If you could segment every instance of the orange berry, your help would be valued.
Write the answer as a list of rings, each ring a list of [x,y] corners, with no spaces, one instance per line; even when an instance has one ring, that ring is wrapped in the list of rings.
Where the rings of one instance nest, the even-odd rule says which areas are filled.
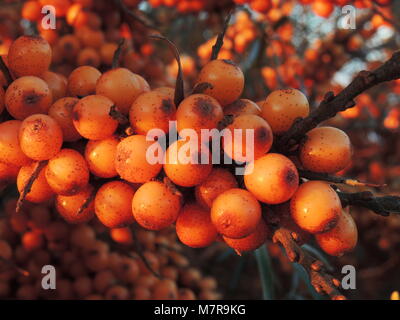
[[[86,161],[80,153],[72,149],[62,149],[58,154],[49,160],[46,170],[46,179],[53,191],[59,195],[70,196],[77,194],[87,186],[89,179],[89,170]]]
[[[307,133],[305,141],[300,146],[299,154],[301,162],[304,168],[315,172],[330,173],[338,172],[348,166],[351,160],[352,152],[351,142],[347,134],[341,130],[333,127],[319,127],[313,129]]]
[[[219,195],[214,201],[211,208],[211,220],[219,233],[227,237],[237,239],[245,237],[254,232],[261,219],[261,206],[255,197],[249,192],[242,189],[235,188],[226,191]]]
[[[58,100],[53,103],[48,111],[48,115],[52,118],[58,123],[62,130],[63,136],[63,140],[69,142],[77,141],[82,138],[82,137],[76,129],[73,124],[72,115],[73,108],[79,100],[78,98],[69,97],[65,97]]]
[[[217,237],[217,231],[211,220],[209,209],[206,209],[197,204],[186,204],[180,212],[176,224],[176,232],[178,237],[181,242],[188,246],[196,248],[205,247],[213,243]]]
[[[267,238],[270,234],[270,232],[265,222],[261,219],[255,230],[247,236],[243,238],[239,239],[233,239],[223,236],[224,241],[228,246],[232,248],[239,254],[246,251],[252,251],[258,248],[266,242]]]
[[[29,251],[32,251],[40,249],[44,244],[44,240],[42,234],[34,231],[28,231],[23,234],[21,241],[24,248]]]
[[[133,197],[132,204],[132,211],[136,221],[144,228],[152,230],[161,230],[174,223],[178,216],[182,201],[180,193],[175,190],[167,184],[157,181],[151,181],[144,184],[138,189]]]
[[[72,71],[68,78],[68,91],[69,95],[80,98],[90,95],[94,95],[96,91],[96,84],[98,80],[101,76],[101,72],[97,69],[91,66],[81,66]]]
[[[309,115],[309,104],[307,98],[301,91],[294,89],[285,89],[283,90],[276,90],[270,93],[262,105],[262,116],[268,123],[271,127],[274,134],[281,135],[289,129],[297,118],[303,118]]]
[[[131,203],[132,203],[132,199],[135,193],[134,189],[126,183],[119,181],[112,181],[102,185],[97,192],[95,199],[95,212],[98,219],[106,226],[110,228],[116,228],[125,226],[134,222]]]
[[[21,149],[18,136],[19,132],[22,122],[17,120],[11,120],[0,123],[0,162],[10,165],[15,165],[19,167],[21,166],[30,164],[31,160],[25,155]]]
[[[82,206],[92,195],[94,189],[91,185],[87,185],[83,190],[76,194],[71,196],[67,196],[57,195],[55,203],[58,213],[69,223],[82,223],[87,222],[93,218],[94,214],[94,202],[95,201],[91,200],[88,206],[79,214],[79,210]]]
[[[53,101],[55,101],[66,96],[67,88],[67,79],[61,74],[49,71],[45,71],[40,77],[46,82],[52,94]]]
[[[172,99],[166,94],[156,91],[149,91],[141,94],[135,99],[131,107],[130,106],[129,117],[130,123],[135,133],[145,135],[152,129],[159,129],[166,133],[169,131],[169,122],[175,120],[176,107]]]
[[[129,228],[125,227],[121,227],[123,228],[114,228],[110,229],[110,237],[116,242],[120,244],[129,245],[133,244],[133,238],[132,233]]]
[[[19,141],[21,149],[29,158],[39,161],[43,160],[47,160],[55,156],[60,151],[63,141],[62,129],[58,123],[54,119],[47,115],[41,114],[36,114],[25,118],[21,125],[19,132]]]
[[[26,76],[38,76],[47,71],[50,65],[52,53],[51,48],[47,41],[40,37],[36,36],[21,36],[14,41],[9,48],[8,57],[8,65],[10,69],[17,77]]]
[[[26,196],[26,200],[35,203],[40,203],[49,200],[54,194],[47,181],[45,175],[45,167],[40,172],[38,176],[33,183],[30,192]],[[33,163],[30,165],[21,167],[21,168],[18,174],[17,181],[17,187],[19,192],[22,193],[22,192],[31,176],[36,167],[37,163]]]
[[[309,181],[300,185],[290,202],[290,206],[291,216],[298,226],[307,231],[314,234],[328,231],[334,227],[337,224],[341,210],[341,202],[336,192],[330,187],[328,183],[321,181]]]
[[[46,114],[52,103],[53,99],[51,90],[45,81],[35,76],[24,76],[13,81],[7,89],[5,95],[5,105],[8,111],[15,119],[22,120],[31,115],[41,113]]]
[[[165,154],[164,170],[169,179],[176,184],[180,186],[189,187],[195,186],[205,181],[212,169],[211,159],[208,148],[204,146],[200,148],[197,144],[195,146],[191,141],[178,140],[169,146]],[[204,159],[208,159],[208,163],[202,163]]]
[[[178,290],[175,282],[169,279],[162,279],[164,280],[159,280],[155,285],[153,289],[153,292],[152,299],[157,300],[176,300],[178,296]]]
[[[223,137],[223,147],[226,154],[233,159],[237,161],[247,161],[259,158],[270,150],[273,142],[273,136],[271,128],[267,122],[262,118],[253,114],[243,114],[235,118],[231,124],[226,127]],[[248,141],[247,136],[250,132],[254,137]]]
[[[177,129],[182,137],[182,130],[187,129],[193,129],[201,138],[201,129],[209,129],[209,130],[217,128],[218,124],[223,118],[223,112],[219,102],[210,96],[203,94],[193,94],[182,101],[178,107],[176,114],[177,125]]]
[[[105,72],[99,79],[96,86],[96,94],[105,96],[112,100],[121,113],[128,114],[133,102],[141,93],[149,90],[144,88],[142,83],[143,79],[141,79],[135,74],[125,68],[117,68]]]
[[[214,168],[205,180],[200,184],[196,186],[195,190],[195,194],[197,202],[206,208],[211,208],[213,202],[216,197],[225,191],[234,188],[239,187],[235,178],[228,170],[220,168]]]
[[[217,100],[223,107],[235,101],[241,96],[244,86],[244,75],[240,68],[233,62],[229,60],[212,60],[203,67],[200,72],[197,79],[197,84],[202,83],[208,83],[212,85],[212,88],[205,89],[204,93],[211,96]]]
[[[150,180],[158,175],[162,167],[162,163],[150,163],[148,159],[147,153],[151,147],[153,151],[156,146],[156,153],[163,152],[160,146],[157,142],[151,141],[146,141],[146,136],[142,135],[133,135],[124,139],[117,145],[117,149],[115,161],[115,168],[118,173],[123,179],[133,183],[143,183]],[[162,160],[162,154],[160,155]]]
[[[74,106],[72,115],[73,119],[73,123],[78,132],[87,139],[98,140],[109,138],[115,131],[119,123],[109,115],[111,108],[114,104],[111,100],[104,96],[98,95],[90,95],[83,98]]]
[[[334,256],[340,256],[354,249],[357,243],[358,234],[357,227],[351,215],[343,210],[339,217],[337,224],[335,227],[328,231],[315,236],[318,244],[327,254]]]
[[[85,158],[88,164],[90,172],[98,177],[106,178],[110,178],[118,175],[118,174],[115,168],[115,161],[117,146],[119,141],[116,137],[112,137],[102,140],[92,140],[88,141],[85,151]]]
[[[224,107],[224,111],[223,109],[225,115],[229,115],[238,116],[244,114],[249,114],[260,115],[261,113],[261,108],[254,102],[248,99],[239,99]]]
[[[299,180],[297,169],[291,160],[281,154],[269,153],[257,159],[253,162],[247,165],[244,177],[245,186],[258,200],[268,204],[277,204],[282,203],[290,199],[298,188]]]

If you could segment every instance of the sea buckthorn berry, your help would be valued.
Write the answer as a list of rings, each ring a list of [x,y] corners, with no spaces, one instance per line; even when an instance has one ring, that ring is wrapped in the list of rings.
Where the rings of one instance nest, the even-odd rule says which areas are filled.
[[[231,124],[226,127],[223,136],[223,147],[226,154],[233,159],[237,161],[251,161],[260,157],[269,151],[273,142],[273,136],[271,128],[267,122],[262,118],[253,114],[243,114],[235,118]],[[247,136],[251,132],[253,139],[248,140]]]
[[[195,186],[203,182],[211,172],[212,168],[210,153],[207,147],[195,145],[191,141],[178,140],[169,146],[165,154],[164,166],[164,170],[169,179],[174,183],[180,186],[189,187]],[[208,159],[208,161],[204,160]]]
[[[95,212],[98,219],[106,226],[110,228],[116,228],[125,226],[134,222],[131,203],[135,192],[133,188],[126,183],[119,181],[112,181],[102,185],[102,186],[97,192],[95,199]]]
[[[232,248],[239,254],[246,251],[252,251],[258,248],[266,242],[267,238],[270,234],[270,232],[266,224],[262,218],[257,226],[255,230],[247,236],[243,238],[238,239],[234,239],[223,236],[224,241],[228,246]]]
[[[125,300],[129,299],[129,293],[128,289],[121,285],[113,285],[115,286],[111,286],[105,293],[105,299],[110,300]]]
[[[307,133],[306,138],[302,144],[301,143],[299,154],[301,162],[304,168],[315,172],[330,173],[335,173],[345,168],[350,163],[352,154],[352,149],[350,140],[347,134],[341,130],[333,127],[319,127],[313,129]]]
[[[164,280],[159,280],[155,285],[153,289],[152,299],[157,300],[176,300],[178,297],[178,290],[175,282],[169,279],[162,279]]]
[[[117,146],[119,142],[118,138],[112,137],[102,140],[91,140],[87,143],[85,151],[85,158],[88,164],[90,172],[98,177],[105,178],[110,178],[118,175],[118,174],[115,168],[115,162]]]
[[[83,27],[75,29],[75,35],[77,36],[81,43],[83,47],[89,47],[98,50],[103,44],[105,40],[104,37],[104,33],[100,30],[96,30],[92,29],[87,26],[83,26]]]
[[[182,197],[180,193],[168,184],[157,181],[151,181],[144,184],[140,187],[138,189],[133,197],[132,204],[132,212],[138,224],[147,229],[152,230],[160,230],[165,228],[174,223],[178,216],[182,201]]]
[[[44,244],[44,239],[42,234],[38,232],[34,231],[28,231],[23,234],[21,241],[24,248],[29,251],[32,251],[40,249]]]
[[[67,34],[67,35],[62,36],[59,40],[56,46],[58,47],[60,51],[58,54],[62,55],[62,57],[64,57],[69,60],[74,59],[76,58],[79,53],[81,49],[81,45],[79,40],[75,35],[71,34]]]
[[[357,243],[358,234],[357,227],[351,215],[343,210],[335,227],[328,231],[315,236],[318,244],[327,254],[334,256],[341,256],[345,253],[353,250]]]
[[[94,214],[94,201],[90,200],[89,204],[80,212],[79,211],[86,201],[91,198],[94,189],[91,185],[87,185],[83,190],[76,194],[71,196],[67,196],[57,195],[55,202],[55,205],[58,212],[68,223],[72,223],[74,224],[87,222],[93,218]]]
[[[15,119],[22,120],[31,115],[41,113],[46,114],[53,101],[51,90],[45,81],[35,76],[24,76],[13,81],[7,89],[5,96],[5,105],[8,111]]]
[[[201,70],[197,79],[197,84],[202,83],[209,83],[212,87],[205,90],[204,93],[211,96],[217,100],[223,107],[235,101],[241,96],[244,86],[244,75],[240,68],[233,62],[229,60],[212,60],[205,65]]]
[[[169,96],[169,98],[173,100],[174,98],[175,92],[175,88],[164,86],[163,87],[159,87],[152,90],[155,91],[160,92],[168,96]]]
[[[99,79],[96,86],[96,94],[105,96],[112,100],[117,107],[119,111],[127,115],[135,99],[144,91],[150,91],[143,87],[142,79],[138,78],[138,76],[126,68],[117,68],[105,72]]]
[[[26,196],[25,199],[31,202],[36,203],[40,203],[49,200],[54,194],[47,181],[45,175],[45,168],[42,168],[38,176],[33,183],[31,188],[29,192]],[[38,163],[34,163],[27,166],[22,166],[18,174],[17,181],[17,187],[19,192],[22,193],[22,192],[35,169]]]
[[[8,57],[8,65],[10,69],[17,77],[26,76],[38,76],[49,69],[51,61],[52,53],[51,48],[47,41],[40,37],[36,36],[21,36],[14,41],[9,48]]]
[[[41,19],[42,17],[41,10],[42,8],[39,2],[35,1],[28,1],[23,4],[23,6],[21,10],[21,16],[25,19],[31,21],[37,21]]]
[[[123,179],[133,183],[143,183],[148,181],[157,176],[162,168],[162,164],[158,162],[152,164],[147,153],[148,152],[153,155],[149,150],[151,146],[153,152],[154,150],[154,156],[162,158],[163,157],[162,150],[158,142],[151,141],[147,141],[145,135],[133,135],[122,140],[117,146],[115,161],[115,168],[118,173]]]
[[[52,118],[58,123],[62,130],[63,136],[63,140],[69,142],[77,141],[82,137],[76,129],[73,124],[72,115],[73,108],[79,100],[78,98],[69,97],[65,97],[58,100],[53,103],[48,111],[48,115]]]
[[[291,216],[298,226],[307,231],[314,234],[328,231],[334,227],[337,223],[342,209],[340,200],[336,192],[330,187],[328,183],[321,181],[308,181],[300,186],[290,201],[290,206]]]
[[[87,186],[89,179],[89,170],[86,161],[80,153],[72,149],[62,149],[58,154],[49,160],[46,170],[46,177],[47,181],[54,192],[60,195],[71,196],[76,194],[83,190]]]
[[[291,160],[281,154],[273,153],[269,153],[257,159],[254,162],[247,164],[244,177],[245,186],[258,200],[268,204],[277,204],[282,203],[290,199],[297,190],[299,182],[299,177],[297,169]]]
[[[55,101],[66,96],[67,88],[67,80],[65,76],[64,75],[49,71],[45,71],[40,77],[42,79],[46,82],[52,94],[53,101]]]
[[[49,116],[42,114],[36,114],[28,117],[22,122],[19,132],[19,141],[22,151],[30,158],[38,161],[47,160],[55,156],[60,151],[63,141],[62,129],[56,121]]]
[[[99,53],[94,49],[88,47],[83,49],[79,52],[77,59],[77,65],[80,66],[85,66],[85,65],[94,67],[96,68],[100,66],[101,60]]]
[[[72,115],[73,119],[73,123],[78,132],[87,139],[94,140],[99,140],[109,138],[115,131],[119,123],[109,115],[113,102],[105,96],[97,95],[90,95],[83,98],[74,106]]]
[[[19,143],[19,132],[22,122],[18,120],[11,120],[0,123],[0,161],[10,165],[15,165],[19,167],[24,165],[28,165],[31,161],[22,151]]]
[[[262,105],[262,116],[270,125],[274,134],[281,135],[289,129],[297,118],[303,118],[309,115],[309,104],[307,98],[301,91],[294,89],[285,89],[281,90],[276,90],[270,93]]]
[[[114,228],[110,229],[110,237],[116,242],[120,244],[129,245],[133,244],[133,236],[131,230],[127,227],[122,227],[120,228]]]
[[[216,197],[225,191],[233,188],[237,188],[238,186],[237,182],[233,174],[231,174],[228,170],[220,168],[213,168],[213,169],[206,179],[200,184],[196,186],[195,190],[195,194],[197,202],[201,205],[206,208],[211,208],[213,202]]]
[[[129,112],[129,118],[131,126],[135,133],[145,135],[152,129],[159,129],[168,134],[169,128],[169,122],[175,120],[176,107],[173,100],[167,95],[157,91],[150,91],[140,94],[134,101]]]
[[[216,129],[218,124],[223,118],[223,111],[218,101],[212,97],[204,94],[193,94],[182,101],[178,107],[176,115],[177,125],[177,129],[180,134],[183,129],[194,129],[200,138],[201,136],[201,129]]]
[[[249,192],[242,189],[235,188],[226,191],[219,195],[214,201],[211,208],[211,219],[218,232],[223,235],[230,238],[237,239],[245,237],[254,232],[261,219],[261,206],[255,197]]]
[[[111,42],[107,42],[102,45],[100,49],[100,54],[103,64],[111,66],[113,61],[113,59],[115,52],[118,48],[118,45],[115,43]]]
[[[81,66],[72,71],[68,78],[68,93],[72,96],[81,98],[90,95],[94,95],[96,91],[96,84],[98,80],[101,76],[101,72],[97,69],[91,66]]]
[[[217,230],[211,221],[210,210],[203,207],[197,204],[193,203],[191,204],[186,204],[180,212],[176,224],[176,232],[178,237],[181,242],[190,247],[197,248],[209,246],[211,244],[217,239]]]
[[[249,114],[260,115],[261,113],[261,108],[254,102],[248,99],[239,99],[224,107],[223,111],[225,115],[229,115],[238,116],[244,114]]]

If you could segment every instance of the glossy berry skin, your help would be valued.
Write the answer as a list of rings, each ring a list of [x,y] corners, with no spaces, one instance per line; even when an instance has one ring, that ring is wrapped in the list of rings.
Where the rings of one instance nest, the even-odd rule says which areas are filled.
[[[150,129],[159,129],[168,134],[169,128],[169,122],[175,120],[176,114],[176,108],[173,99],[166,94],[156,91],[149,91],[141,94],[135,99],[131,107],[130,106],[129,117],[130,123],[135,133],[146,135]]]
[[[132,202],[132,212],[138,224],[147,229],[152,230],[160,230],[165,228],[174,223],[178,216],[182,201],[182,197],[180,193],[167,184],[157,181],[149,181],[139,187],[134,196]]]
[[[49,160],[46,170],[46,178],[50,186],[54,192],[60,195],[71,196],[76,194],[83,190],[87,186],[89,179],[89,170],[86,161],[80,153],[72,149],[62,149],[58,154]]]
[[[244,114],[251,114],[260,115],[261,113],[261,108],[254,102],[248,99],[239,99],[224,107],[223,112],[224,110],[224,115],[229,115],[238,116]]]
[[[101,76],[101,72],[97,69],[91,66],[82,66],[77,68],[72,71],[68,78],[68,85],[67,89],[70,96],[77,97],[81,98],[90,95],[94,95],[96,91],[96,84],[98,80]]]
[[[8,54],[8,65],[10,69],[17,77],[26,76],[38,76],[47,71],[51,63],[52,51],[50,46],[47,41],[40,37],[34,36],[21,36],[11,44]]]
[[[135,193],[134,189],[126,183],[119,181],[112,181],[102,185],[97,192],[95,199],[95,212],[97,217],[106,227],[115,228],[126,226],[134,222],[131,205],[132,199]]]
[[[289,129],[297,118],[303,118],[309,115],[309,104],[305,95],[300,91],[296,89],[285,89],[281,90],[277,90],[270,93],[262,105],[262,116],[270,125],[274,134],[281,135]]]
[[[72,115],[73,108],[79,100],[78,98],[69,97],[65,97],[58,100],[53,103],[48,111],[48,115],[54,119],[59,124],[61,128],[63,133],[63,137],[64,141],[71,142],[76,141],[82,138],[82,137],[76,129],[73,124]]]
[[[268,204],[277,204],[285,202],[291,198],[298,188],[299,180],[297,169],[291,160],[281,154],[273,153],[269,153],[248,164],[246,167],[244,178],[245,186],[258,200]]]
[[[30,191],[26,196],[25,200],[35,203],[40,203],[49,200],[54,194],[47,181],[45,177],[45,167],[40,172],[37,178],[33,183],[32,187]],[[19,171],[17,179],[17,186],[18,190],[21,194],[36,167],[37,163],[33,163],[29,165],[21,167],[20,171]]]
[[[5,96],[5,105],[8,111],[15,119],[22,120],[31,115],[41,113],[46,115],[52,103],[53,99],[51,91],[45,81],[35,76],[24,76],[13,81],[7,89]]]
[[[249,192],[242,189],[235,188],[226,191],[219,195],[214,201],[211,208],[211,219],[218,232],[224,236],[235,239],[239,239],[245,237],[254,232],[261,219],[261,206],[255,197]]]
[[[85,153],[85,158],[88,164],[90,172],[98,177],[105,178],[110,178],[118,175],[118,174],[115,168],[115,161],[117,146],[119,141],[116,137],[112,137],[102,140],[91,140],[86,144]]]
[[[218,124],[223,118],[223,112],[219,102],[210,96],[203,94],[192,94],[181,102],[176,113],[177,127],[178,132],[182,137],[182,130],[187,129],[194,129],[200,140],[201,134],[201,129],[213,129],[217,128]]]
[[[197,79],[196,83],[208,83],[212,85],[212,88],[206,89],[204,93],[211,96],[217,100],[223,107],[235,101],[241,96],[244,86],[244,75],[240,68],[233,62],[229,60],[212,60],[205,65],[201,70]]]
[[[243,162],[246,161],[251,161],[260,157],[269,151],[273,142],[273,136],[271,128],[267,122],[262,118],[253,114],[243,114],[235,118],[232,123],[225,128],[223,143],[223,147],[226,154],[234,160]],[[248,140],[245,136],[249,133],[253,134],[253,139]],[[242,132],[238,136],[237,132]]]
[[[119,123],[109,115],[113,102],[105,96],[97,95],[90,95],[81,99],[73,108],[73,123],[78,132],[86,139],[97,140],[105,139],[113,135]]]
[[[51,117],[43,114],[37,114],[27,117],[22,123],[19,132],[19,141],[21,149],[29,158],[39,161],[43,160],[47,160],[55,156],[60,151],[63,141],[63,137],[62,130],[58,123]]]
[[[147,152],[150,148],[154,148],[154,150],[162,151],[158,143],[153,141],[146,141],[146,136],[140,135],[134,135],[126,138],[119,142],[116,153],[115,162],[115,168],[119,175],[125,180],[134,183],[143,183],[148,181],[157,176],[162,168],[162,164],[157,162],[155,163],[151,163],[148,158]],[[163,156],[161,152],[160,158],[161,160]],[[158,155],[157,151],[153,154]]]
[[[53,101],[55,101],[66,96],[67,90],[67,80],[65,76],[64,75],[49,71],[46,71],[40,76],[47,84],[52,94]]]
[[[105,96],[112,100],[120,112],[127,115],[134,101],[142,92],[149,91],[147,82],[146,81],[147,87],[143,83],[144,79],[140,78],[135,74],[126,68],[117,68],[105,72],[99,79],[96,85],[96,94]]]
[[[352,251],[357,244],[358,234],[357,227],[351,215],[343,210],[335,227],[328,231],[317,235],[315,237],[318,244],[327,254],[334,256],[341,256],[347,252]]]
[[[180,212],[176,224],[176,232],[180,241],[186,245],[195,248],[199,248],[211,245],[217,239],[217,230],[211,221],[210,210],[194,203],[189,203],[184,206]]]
[[[300,146],[299,155],[302,164],[305,169],[316,172],[327,173],[335,173],[345,168],[351,162],[352,150],[350,139],[346,133],[339,129],[332,127],[317,127],[308,132],[304,141]]]
[[[290,201],[290,209],[292,218],[296,224],[304,230],[313,234],[325,232],[333,228],[337,223],[342,209],[340,200],[336,192],[330,187],[328,183],[321,181],[309,181],[300,185],[298,189]]]
[[[65,220],[69,223],[75,224],[88,222],[93,218],[94,214],[94,203],[93,199],[85,209],[79,214],[79,210],[88,198],[90,198],[92,194],[94,189],[92,185],[88,185],[82,190],[77,194],[69,196],[56,195],[55,205],[58,212],[63,218]]]
[[[209,151],[207,147],[200,148],[188,141],[178,140],[169,146],[165,154],[164,167],[163,165],[164,171],[168,177],[174,183],[180,186],[187,187],[192,187],[204,182],[212,170],[212,166]],[[202,157],[208,159],[208,163],[202,163]],[[187,144],[190,144],[190,149],[186,149]]]
[[[270,234],[270,231],[267,226],[263,219],[261,219],[255,230],[247,236],[243,238],[239,239],[234,239],[223,236],[223,239],[227,245],[235,250],[239,255],[243,252],[256,250],[258,248],[266,242],[267,238]]]
[[[225,191],[233,188],[237,188],[238,186],[237,182],[233,174],[231,174],[228,170],[220,168],[213,168],[213,169],[206,179],[200,184],[196,186],[195,190],[195,194],[197,202],[205,208],[211,208],[213,202],[216,197]]]
[[[19,132],[22,122],[18,120],[11,120],[0,123],[0,161],[11,165],[15,165],[19,167],[24,165],[28,165],[31,161],[23,152],[20,146],[19,141]]]

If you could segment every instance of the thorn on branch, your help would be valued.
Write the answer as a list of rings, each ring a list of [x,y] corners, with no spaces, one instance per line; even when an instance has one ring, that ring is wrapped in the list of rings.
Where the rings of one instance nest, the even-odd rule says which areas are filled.
[[[125,42],[125,39],[121,39],[115,52],[113,56],[112,64],[112,68],[114,69],[119,67],[119,63],[122,51],[123,46]]]

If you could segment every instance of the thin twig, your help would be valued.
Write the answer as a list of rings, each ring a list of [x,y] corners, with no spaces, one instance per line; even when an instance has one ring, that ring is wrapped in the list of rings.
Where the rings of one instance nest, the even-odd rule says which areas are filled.
[[[125,39],[121,39],[115,52],[113,56],[112,64],[112,68],[114,69],[119,67],[119,63],[122,51],[123,46],[125,41]]]
[[[214,60],[218,58],[218,55],[222,47],[224,42],[223,40],[227,29],[229,24],[229,22],[234,11],[234,9],[232,9],[228,14],[224,22],[223,28],[222,32],[218,34],[216,41],[212,48],[211,60]]]

